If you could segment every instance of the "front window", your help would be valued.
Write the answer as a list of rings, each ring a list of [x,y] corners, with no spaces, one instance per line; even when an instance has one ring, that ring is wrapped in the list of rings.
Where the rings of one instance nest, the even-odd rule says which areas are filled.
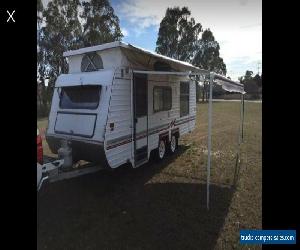
[[[172,89],[171,87],[161,86],[155,86],[153,89],[153,108],[154,112],[165,111],[170,110],[172,107]]]
[[[95,109],[98,107],[99,103],[101,86],[96,85],[98,86],[84,85],[86,86],[78,86],[64,87],[61,89],[60,96],[60,104],[59,104],[61,109]]]

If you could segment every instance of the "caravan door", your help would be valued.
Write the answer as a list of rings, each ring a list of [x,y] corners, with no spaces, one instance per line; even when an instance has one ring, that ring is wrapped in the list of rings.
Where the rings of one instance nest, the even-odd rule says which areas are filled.
[[[133,76],[133,94],[134,126],[133,136],[134,142],[134,160],[135,162],[134,167],[137,167],[148,161],[148,93],[147,74],[136,74],[136,72]]]

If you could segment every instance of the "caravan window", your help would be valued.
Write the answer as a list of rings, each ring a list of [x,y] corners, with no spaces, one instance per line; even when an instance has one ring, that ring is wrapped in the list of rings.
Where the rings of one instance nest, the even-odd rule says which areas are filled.
[[[83,56],[81,64],[81,71],[83,72],[87,72],[96,71],[100,69],[103,69],[103,63],[100,55],[95,52],[91,52],[93,53],[88,53]]]
[[[63,109],[95,109],[97,108],[99,103],[101,86],[95,86],[88,85],[84,86],[78,86],[64,87],[61,89],[60,96],[60,108]]]
[[[180,117],[185,116],[189,114],[189,82],[180,82]]]
[[[155,86],[153,89],[153,108],[154,112],[162,111],[166,111],[171,109],[172,107],[172,89],[171,87],[163,86]]]

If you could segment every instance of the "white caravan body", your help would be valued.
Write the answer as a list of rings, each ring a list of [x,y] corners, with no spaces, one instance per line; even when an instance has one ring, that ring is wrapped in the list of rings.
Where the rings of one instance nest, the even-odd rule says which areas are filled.
[[[125,163],[131,163],[133,167],[137,167],[149,160],[151,151],[158,148],[159,140],[163,139],[168,143],[173,134],[178,138],[194,129],[196,120],[196,82],[189,77],[189,73],[199,69],[190,64],[159,55],[121,42],[114,42],[101,45],[65,52],[69,65],[69,73],[60,75],[55,84],[46,138],[52,152],[57,153],[63,142],[67,141],[72,149],[73,161],[83,160],[105,164],[112,168],[116,168]]]

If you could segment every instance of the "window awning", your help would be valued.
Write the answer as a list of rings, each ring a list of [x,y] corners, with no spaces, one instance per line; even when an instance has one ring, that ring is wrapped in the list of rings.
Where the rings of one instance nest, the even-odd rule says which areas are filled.
[[[55,87],[80,86],[81,85],[100,85],[104,86],[107,85],[111,85],[113,80],[114,72],[113,70],[98,70],[100,71],[79,73],[69,74],[63,74],[58,77],[56,81]]]

